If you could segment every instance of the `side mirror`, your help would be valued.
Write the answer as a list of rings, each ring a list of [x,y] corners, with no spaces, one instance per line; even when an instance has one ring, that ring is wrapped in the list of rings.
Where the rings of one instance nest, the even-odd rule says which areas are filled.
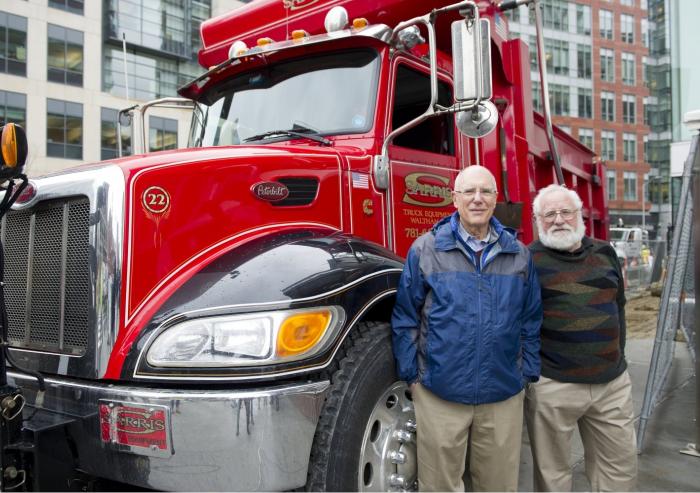
[[[480,19],[476,21],[468,19],[454,22],[451,27],[455,92],[455,102],[460,103],[478,103],[473,108],[456,114],[456,124],[460,132],[468,137],[475,138],[483,137],[495,129],[498,121],[498,112],[495,106],[490,101],[492,94],[492,74],[490,25],[488,19]]]
[[[451,27],[455,94],[455,101],[464,102],[479,100],[489,100],[492,96],[491,46],[490,25],[488,19],[480,19],[476,21],[467,19],[453,22]]]
[[[26,134],[23,128],[13,123],[9,123],[0,128],[0,177],[3,181],[17,176],[21,174],[27,159],[28,149]]]

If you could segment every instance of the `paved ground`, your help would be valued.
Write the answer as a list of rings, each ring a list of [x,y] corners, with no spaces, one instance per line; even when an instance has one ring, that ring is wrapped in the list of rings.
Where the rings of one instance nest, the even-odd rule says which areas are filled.
[[[694,368],[685,343],[676,343],[675,357],[666,387],[667,397],[656,409],[648,423],[643,452],[639,457],[639,491],[700,491],[700,459],[681,454],[678,451],[696,438],[695,417],[695,383]],[[653,344],[653,339],[636,339],[628,341],[626,352],[632,381],[636,415],[639,416],[644,394]],[[576,435],[572,456],[574,467],[574,491],[589,491],[590,487],[585,475],[583,464],[583,451],[580,440]],[[532,460],[526,433],[524,433],[520,472],[519,491],[532,491]]]

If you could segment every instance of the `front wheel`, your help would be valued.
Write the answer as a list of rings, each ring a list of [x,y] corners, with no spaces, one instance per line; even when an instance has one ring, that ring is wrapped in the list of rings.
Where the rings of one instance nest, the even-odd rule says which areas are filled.
[[[314,439],[306,488],[313,491],[400,491],[417,489],[416,462],[415,417],[410,394],[405,383],[397,379],[390,340],[390,329],[387,323],[363,323],[351,336],[345,356],[340,361],[338,369],[331,375],[331,386],[319,422]]]

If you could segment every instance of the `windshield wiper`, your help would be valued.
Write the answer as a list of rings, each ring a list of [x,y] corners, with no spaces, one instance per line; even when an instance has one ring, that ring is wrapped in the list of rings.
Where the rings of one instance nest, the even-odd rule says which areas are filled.
[[[294,129],[286,130],[274,130],[251,136],[243,139],[243,142],[247,142],[265,139],[265,138],[277,136],[286,136],[310,139],[320,143],[326,146],[330,146],[332,143],[330,140],[323,137],[313,130],[295,123]]]

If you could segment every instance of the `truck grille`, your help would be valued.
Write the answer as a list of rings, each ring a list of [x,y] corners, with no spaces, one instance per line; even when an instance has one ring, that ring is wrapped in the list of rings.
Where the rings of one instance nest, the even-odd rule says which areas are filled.
[[[88,315],[90,286],[89,271],[89,200],[83,196],[66,199],[43,202],[28,210],[10,211],[2,221],[2,237],[5,250],[5,293],[9,319],[8,336],[11,347],[22,348],[76,355],[84,355],[88,342]]]

